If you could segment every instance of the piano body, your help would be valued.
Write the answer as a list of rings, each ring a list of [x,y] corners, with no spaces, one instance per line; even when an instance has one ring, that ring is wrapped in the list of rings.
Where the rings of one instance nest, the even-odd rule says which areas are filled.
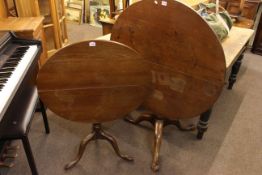
[[[9,108],[13,108],[15,110],[17,106],[12,106],[12,102],[16,95],[23,94],[19,91],[24,91],[30,87],[30,86],[34,85],[38,69],[37,61],[41,52],[41,42],[36,40],[29,40],[19,39],[14,36],[11,32],[0,32],[0,121],[2,120],[6,112]],[[21,96],[21,104],[22,100],[23,96]]]
[[[38,95],[36,87],[36,78],[38,71],[38,60],[40,56],[42,48],[40,41],[34,40],[26,40],[17,38],[13,33],[9,32],[0,32],[0,140],[2,143],[6,141],[16,139],[20,139],[21,135],[28,140],[27,135],[27,126],[29,126],[31,117],[27,117],[33,114],[38,100]],[[0,166],[13,166],[10,164],[8,165],[0,161]],[[2,153],[3,148],[0,148]],[[22,138],[23,143],[24,145],[24,141]]]

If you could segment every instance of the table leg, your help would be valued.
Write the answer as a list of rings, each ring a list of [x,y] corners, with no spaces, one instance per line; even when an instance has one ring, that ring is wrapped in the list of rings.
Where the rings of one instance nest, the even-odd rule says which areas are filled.
[[[93,132],[91,133],[84,138],[81,142],[79,148],[78,153],[75,159],[69,163],[65,166],[65,170],[67,170],[74,167],[80,160],[81,159],[83,155],[87,145],[90,141],[94,139],[95,135],[95,132]]]
[[[114,149],[114,150],[119,157],[127,161],[133,161],[133,158],[127,155],[125,155],[121,154],[118,146],[116,141],[113,136],[109,135],[109,134],[104,132],[102,128],[100,123],[94,123],[92,127],[92,132],[83,139],[79,147],[78,153],[75,159],[69,163],[65,166],[65,170],[71,169],[72,168],[79,162],[83,155],[87,145],[90,141],[95,140],[101,139],[106,140],[111,144]]]
[[[203,137],[205,131],[206,133],[208,126],[208,122],[211,115],[212,109],[211,107],[210,109],[200,115],[200,117],[197,127],[198,132],[197,135],[197,139],[201,140]]]
[[[155,125],[155,134],[154,143],[153,158],[151,168],[154,171],[158,171],[159,169],[159,158],[160,150],[162,139],[163,124],[163,120],[156,120]]]
[[[152,114],[148,113],[145,113],[141,114],[138,118],[134,119],[130,116],[125,117],[124,120],[130,123],[135,124],[140,124],[140,123],[145,121],[149,122],[153,125],[155,125],[156,116]]]
[[[242,64],[243,56],[244,56],[243,53],[242,53],[237,60],[233,65],[231,71],[230,77],[229,78],[229,82],[228,89],[232,89],[234,84],[236,81],[238,72],[239,72],[241,64]]]

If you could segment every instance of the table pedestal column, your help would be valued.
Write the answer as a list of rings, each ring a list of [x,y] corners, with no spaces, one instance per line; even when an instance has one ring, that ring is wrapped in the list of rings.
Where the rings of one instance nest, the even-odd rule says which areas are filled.
[[[90,141],[95,140],[101,139],[106,140],[111,144],[114,149],[114,150],[119,157],[127,161],[133,161],[133,158],[127,155],[125,155],[121,154],[117,143],[113,136],[112,136],[105,132],[103,130],[100,123],[94,123],[92,127],[92,132],[83,139],[80,144],[79,148],[78,153],[75,159],[71,162],[66,165],[65,168],[67,170],[74,167],[80,160],[82,157],[84,152],[87,145]]]

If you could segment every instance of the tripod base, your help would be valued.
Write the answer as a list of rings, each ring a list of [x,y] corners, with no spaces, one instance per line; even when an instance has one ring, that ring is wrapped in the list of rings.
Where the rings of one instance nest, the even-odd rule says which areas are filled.
[[[80,160],[82,157],[84,152],[87,145],[90,141],[95,140],[101,139],[106,140],[111,144],[114,149],[115,153],[121,158],[127,161],[133,161],[133,158],[127,155],[125,155],[121,154],[117,143],[115,139],[110,135],[109,134],[104,132],[102,128],[100,123],[94,123],[92,127],[92,132],[83,139],[80,144],[77,156],[76,157],[72,162],[68,163],[65,167],[66,170],[73,168]]]
[[[155,126],[155,136],[154,140],[153,157],[152,161],[151,168],[153,171],[158,171],[160,167],[159,162],[160,149],[162,140],[162,137],[163,127],[170,125],[175,125],[179,130],[184,131],[190,131],[195,130],[195,126],[194,125],[190,125],[186,127],[183,127],[178,120],[161,119],[155,115],[146,113],[145,113],[138,117],[139,118],[134,119],[130,117],[126,117],[124,120],[133,124],[138,124],[141,122],[145,121],[149,122],[153,125]]]

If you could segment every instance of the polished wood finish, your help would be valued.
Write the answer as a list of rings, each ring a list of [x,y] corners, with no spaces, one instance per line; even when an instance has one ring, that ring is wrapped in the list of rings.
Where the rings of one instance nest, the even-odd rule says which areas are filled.
[[[5,4],[3,0],[1,0],[0,3],[0,18],[6,18],[7,16]]]
[[[40,27],[44,18],[42,17],[37,17],[19,18],[14,18],[10,17],[12,18],[6,18],[0,19],[0,29],[3,30],[11,30],[21,32],[32,32],[37,31]]]
[[[178,2],[170,0],[164,1],[159,1],[143,0],[127,8],[119,17],[113,27],[111,39],[125,44],[137,50],[150,64],[154,91],[146,100],[143,106],[152,112],[154,117],[155,133],[153,156],[151,167],[153,171],[159,170],[159,158],[163,125],[166,120],[174,120],[194,117],[209,109],[217,99],[221,92],[224,84],[226,65],[223,50],[220,43],[210,27],[194,10]],[[150,13],[143,13],[146,11],[150,11]],[[138,120],[144,120],[140,118]]]
[[[35,16],[39,16],[40,14],[39,6],[38,1],[39,0],[16,0],[16,6],[19,18],[20,17],[24,17]]]
[[[85,41],[68,46],[55,53],[39,72],[37,83],[40,96],[47,107],[60,116],[70,120],[97,123],[108,121],[123,117],[131,111],[135,109],[141,104],[151,91],[150,90],[151,77],[149,71],[148,65],[139,54],[132,49],[128,47],[118,43],[110,41],[102,41]]]
[[[15,18],[11,17],[13,18],[4,18],[0,19],[0,31],[14,31],[18,37],[26,39],[34,39],[41,40],[42,42],[42,46],[43,50],[39,61],[40,66],[44,64],[46,62],[47,58],[47,51],[44,32],[43,31],[43,25],[42,23],[44,18],[42,17],[29,17]]]
[[[161,5],[162,1],[143,0],[143,1],[136,3],[125,10],[118,19],[113,28],[111,39],[126,44],[141,53],[144,58],[150,62],[151,72],[153,79],[153,85],[154,91],[143,105],[156,114],[171,119],[178,119],[194,117],[209,109],[217,99],[221,92],[224,84],[226,66],[223,50],[220,43],[210,27],[207,24],[196,12],[184,5],[178,2],[170,0],[166,1],[167,5]],[[150,11],[150,13],[143,13],[146,11]]]
[[[44,20],[43,25],[44,29],[45,41],[46,48],[49,56],[55,52],[58,49],[62,47],[67,44],[68,40],[66,22],[65,15],[64,0],[15,0],[18,17],[31,17],[44,16]],[[6,14],[2,14],[1,9],[7,10],[6,9],[7,7],[3,4],[0,3],[0,17],[7,17],[7,15]]]
[[[127,116],[124,120],[133,124],[139,124],[142,122],[146,121],[151,123],[155,128],[155,133],[153,151],[153,156],[151,165],[151,169],[154,171],[158,171],[160,167],[159,160],[160,154],[160,150],[162,139],[162,135],[163,129],[165,126],[172,125],[176,126],[179,130],[184,131],[191,131],[195,130],[195,126],[194,125],[182,126],[180,122],[177,120],[171,120],[160,118],[157,116],[151,113],[146,112],[142,112],[142,113],[138,118],[134,119],[130,116]]]
[[[198,131],[197,138],[201,139],[208,126],[208,121],[211,113],[213,102],[209,101],[205,94],[201,94],[210,83],[218,85],[218,93],[212,93],[214,102],[222,88],[226,67],[229,69],[238,59],[245,49],[245,45],[254,31],[247,29],[232,28],[233,34],[230,34],[223,44],[223,51],[219,42],[217,41],[209,27],[204,24],[201,18],[197,18],[192,11],[188,12],[178,5],[175,9],[170,8],[174,2],[167,1],[167,3],[161,6],[159,5],[162,1],[149,1],[144,0],[139,7],[131,6],[120,16],[113,28],[111,39],[119,41],[132,47],[139,52],[148,60],[152,63],[151,70],[153,77],[154,88],[157,90],[144,106],[153,111],[155,117],[147,118],[143,115],[135,120],[126,120],[136,123],[143,121],[149,121],[155,124],[155,137],[153,151],[153,158],[151,166],[153,171],[159,170],[159,159],[162,131],[166,121],[181,118],[192,117],[201,114],[198,126]],[[178,91],[180,96],[169,91],[172,88],[171,83],[177,85],[175,91]],[[179,77],[179,81],[171,82],[172,76]],[[205,108],[198,105],[207,99]],[[150,15],[142,14],[143,11],[149,11],[150,8]],[[206,78],[216,72],[217,77]],[[201,80],[206,80],[201,88],[198,84],[201,84]],[[190,86],[186,88],[183,87],[183,83]],[[201,48],[201,42],[206,43]],[[186,129],[193,129],[194,127],[190,126]],[[200,110],[195,113],[194,108]],[[185,79],[187,75],[191,79]],[[152,4],[147,6],[147,2]],[[197,69],[198,65],[202,69]],[[168,14],[168,18],[164,15]],[[166,97],[168,99],[163,102]],[[171,10],[169,12],[168,6]],[[153,8],[160,8],[156,10]],[[197,72],[201,70],[201,73]]]
[[[38,74],[37,83],[39,94],[41,98],[47,106],[50,109],[58,115],[69,120],[94,123],[92,133],[88,135],[82,140],[76,157],[73,161],[66,165],[65,169],[69,169],[75,166],[80,160],[84,152],[87,145],[91,140],[104,139],[110,142],[118,156],[123,159],[129,161],[134,159],[126,155],[122,155],[119,150],[116,140],[110,135],[104,132],[101,127],[101,122],[108,121],[123,117],[136,108],[141,104],[151,91],[151,78],[147,62],[134,50],[122,44],[110,41],[96,40],[92,41],[85,41],[67,46],[54,54],[42,68]]]
[[[235,27],[233,26],[230,31],[229,35],[223,40],[221,44],[224,52],[226,64],[226,69],[230,69],[233,64],[234,64],[245,48],[245,46],[253,35],[254,34],[254,30],[250,29]],[[105,40],[110,40],[111,36],[111,34],[107,34],[96,39]],[[262,29],[262,24],[261,26],[261,31]]]
[[[163,124],[163,120],[156,120],[155,127],[155,134],[154,143],[153,158],[151,168],[154,171],[158,171],[159,169],[159,159],[161,144],[162,140]]]
[[[72,168],[79,162],[82,157],[88,143],[91,141],[95,140],[99,140],[99,139],[108,141],[110,143],[114,150],[117,155],[118,156],[124,160],[128,161],[132,161],[135,160],[131,157],[127,155],[121,154],[117,143],[115,139],[109,134],[105,132],[104,131],[100,123],[94,123],[92,127],[92,132],[83,139],[80,144],[77,156],[76,157],[73,161],[69,163],[65,166],[65,170],[71,169]]]
[[[4,13],[5,15],[5,17],[17,17],[17,10],[15,6],[15,2],[16,4],[15,0],[2,0],[0,4],[0,9],[4,11],[5,12],[0,12],[0,13]]]

